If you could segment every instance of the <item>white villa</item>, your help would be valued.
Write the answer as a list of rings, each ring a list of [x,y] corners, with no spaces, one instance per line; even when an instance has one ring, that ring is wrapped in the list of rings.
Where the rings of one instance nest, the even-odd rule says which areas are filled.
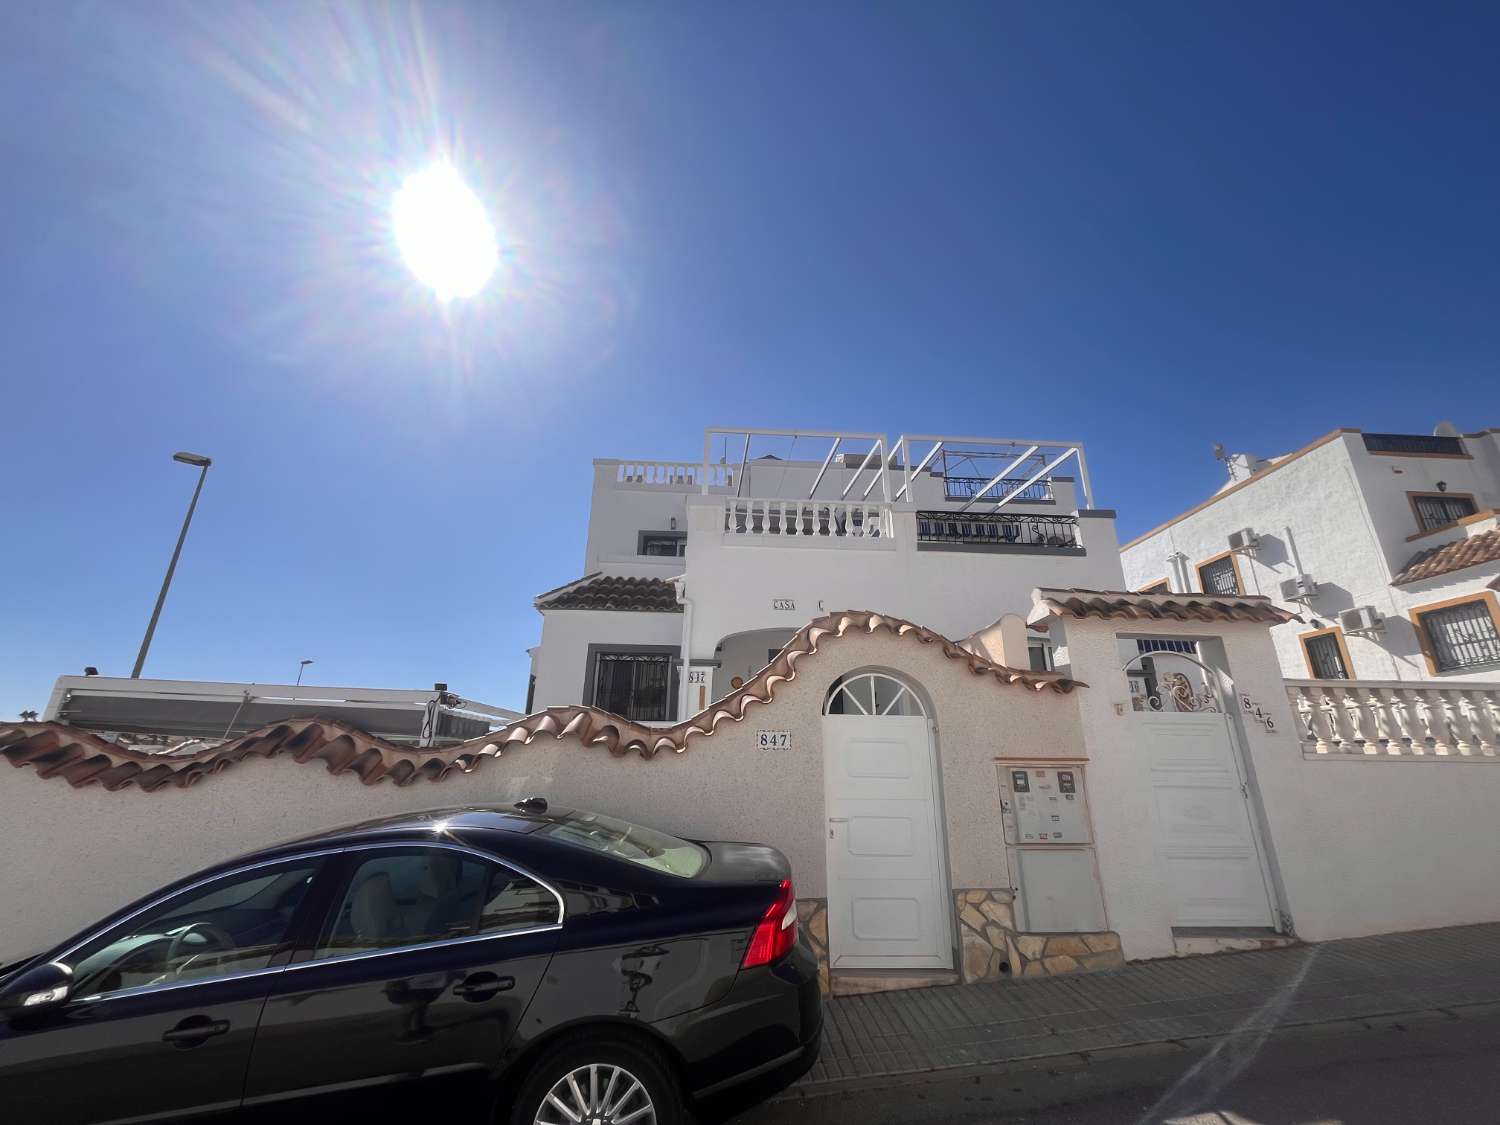
[[[1263,594],[1302,617],[1271,629],[1284,675],[1290,679],[1382,681],[1500,681],[1500,528],[1500,429],[1464,434],[1444,423],[1430,435],[1368,433],[1337,429],[1295,452],[1266,460],[1239,453],[1226,459],[1230,480],[1208,500],[1124,545],[1121,551],[1124,578],[1131,591]]]
[[[596,459],[585,557],[577,578],[535,598],[544,621],[525,710],[584,703],[642,722],[670,722],[692,715],[756,674],[808,619],[842,609],[870,609],[920,622],[947,637],[965,638],[1009,613],[1025,617],[1037,586],[1123,588],[1113,511],[1093,507],[1083,447],[1075,442],[903,435],[893,443],[883,434],[710,428],[700,463]],[[1051,643],[1044,632],[1032,632],[1026,653],[1008,662],[1042,672],[1053,669]],[[813,454],[808,460],[783,459],[789,447]]]
[[[277,839],[392,812],[545,798],[706,840],[763,840],[792,864],[800,927],[832,993],[1099,971],[1127,961],[1500,919],[1500,870],[1483,829],[1500,797],[1500,685],[1495,664],[1497,433],[1417,437],[1340,431],[1275,462],[1232,459],[1236,478],[1209,502],[1119,551],[1113,512],[1095,508],[1083,448],[1072,442],[710,429],[699,463],[597,460],[585,559],[571,581],[535,599],[544,620],[524,716],[452,696],[279,685],[61,682],[43,722],[0,723],[0,818],[17,827],[0,894],[29,905],[0,930],[0,961],[19,956],[195,866]],[[118,732],[196,736],[199,748],[164,754]],[[66,896],[32,894],[37,869],[79,871]],[[172,824],[171,849],[132,846]],[[1431,827],[1479,823],[1480,835]]]

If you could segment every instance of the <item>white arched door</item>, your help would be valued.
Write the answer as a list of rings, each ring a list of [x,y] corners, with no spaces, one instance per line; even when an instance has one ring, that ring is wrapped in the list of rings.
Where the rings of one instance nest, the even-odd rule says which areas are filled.
[[[863,671],[842,677],[832,685],[824,707],[825,799],[828,821],[827,851],[829,956],[831,968],[952,968],[949,913],[943,869],[937,774],[931,724],[917,693],[892,675]]]

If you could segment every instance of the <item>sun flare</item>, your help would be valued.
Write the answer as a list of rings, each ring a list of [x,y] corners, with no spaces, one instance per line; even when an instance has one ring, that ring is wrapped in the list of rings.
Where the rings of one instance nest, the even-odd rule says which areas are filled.
[[[441,302],[471,297],[484,288],[498,265],[498,250],[493,227],[480,200],[449,163],[439,163],[408,176],[394,198],[392,213],[396,242],[406,264],[418,281],[432,290]]]

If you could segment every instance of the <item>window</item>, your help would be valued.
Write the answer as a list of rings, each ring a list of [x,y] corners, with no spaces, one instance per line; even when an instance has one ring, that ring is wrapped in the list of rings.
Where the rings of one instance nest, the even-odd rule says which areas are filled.
[[[553,894],[535,881],[504,867],[447,848],[420,847],[369,854],[356,864],[341,901],[314,955],[318,958],[376,951],[487,934],[495,935],[559,923],[561,911]]]
[[[1235,560],[1232,553],[1226,553],[1202,564],[1197,568],[1202,591],[1207,594],[1223,594],[1236,595],[1242,593]]]
[[[1140,589],[1139,593],[1148,594],[1166,594],[1171,592],[1169,582],[1166,578],[1164,578]]]
[[[1477,507],[1473,497],[1467,494],[1413,493],[1409,495],[1420,531],[1428,531],[1447,526],[1476,513]]]
[[[666,721],[676,718],[678,649],[673,647],[609,648],[590,645],[584,699],[595,706],[633,721]]]
[[[638,536],[638,555],[660,557],[684,557],[686,548],[686,532],[657,532],[641,531]]]
[[[262,866],[222,877],[206,885],[180,893],[96,937],[65,957],[74,974],[74,995],[84,996],[233,975],[265,968],[278,947],[321,862],[311,858],[271,867]]]
[[[690,878],[701,872],[708,863],[708,854],[702,846],[652,829],[600,814],[569,812],[551,817],[534,833],[670,874]]]
[[[877,672],[866,672],[842,675],[832,683],[825,701],[824,713],[828,715],[850,715],[919,717],[926,714],[921,701],[912,689],[894,676]]]
[[[1411,611],[1432,673],[1479,669],[1500,666],[1500,632],[1496,623],[1500,613],[1493,594],[1482,594],[1475,597]]]
[[[1352,678],[1351,665],[1342,634],[1338,629],[1330,629],[1303,635],[1301,639],[1310,678],[1343,680]]]
[[[1049,672],[1054,670],[1054,663],[1052,647],[1049,641],[1038,639],[1028,639],[1028,653],[1030,670],[1038,672]]]

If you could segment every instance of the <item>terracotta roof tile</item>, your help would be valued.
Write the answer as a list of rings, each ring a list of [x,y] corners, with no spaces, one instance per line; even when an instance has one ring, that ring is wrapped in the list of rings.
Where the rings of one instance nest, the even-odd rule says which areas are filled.
[[[1065,694],[1084,685],[1054,673],[1037,673],[1004,667],[967,652],[948,639],[910,622],[867,611],[847,611],[816,618],[800,629],[771,662],[743,686],[691,718],[667,728],[646,727],[593,707],[578,706],[551,708],[526,717],[478,739],[440,750],[417,750],[390,743],[337,721],[312,717],[276,723],[190,756],[166,758],[109,742],[95,734],[59,723],[23,723],[0,726],[0,756],[16,767],[31,766],[43,777],[61,777],[77,788],[96,783],[111,791],[135,786],[145,790],[193,785],[248,758],[288,756],[301,763],[322,763],[330,774],[355,776],[366,785],[388,780],[399,786],[473,772],[509,749],[541,737],[575,735],[584,746],[604,748],[617,757],[632,752],[649,759],[661,751],[684,752],[691,738],[709,738],[722,724],[742,722],[754,707],[771,702],[780,686],[797,678],[797,665],[843,637],[880,632],[933,647],[992,684]]]
[[[1082,618],[1199,621],[1249,621],[1273,624],[1302,619],[1297,615],[1275,605],[1269,598],[1259,595],[1223,595],[1163,593],[1149,594],[1121,591],[1045,588],[1033,592],[1044,613],[1033,610],[1032,617],[1039,618],[1052,614]]]
[[[539,596],[534,603],[538,609],[573,609],[669,612],[682,612],[672,582],[660,578],[602,575],[585,577],[558,589]]]
[[[1392,580],[1392,585],[1399,585],[1434,577],[1484,563],[1500,560],[1500,528],[1418,552]]]

